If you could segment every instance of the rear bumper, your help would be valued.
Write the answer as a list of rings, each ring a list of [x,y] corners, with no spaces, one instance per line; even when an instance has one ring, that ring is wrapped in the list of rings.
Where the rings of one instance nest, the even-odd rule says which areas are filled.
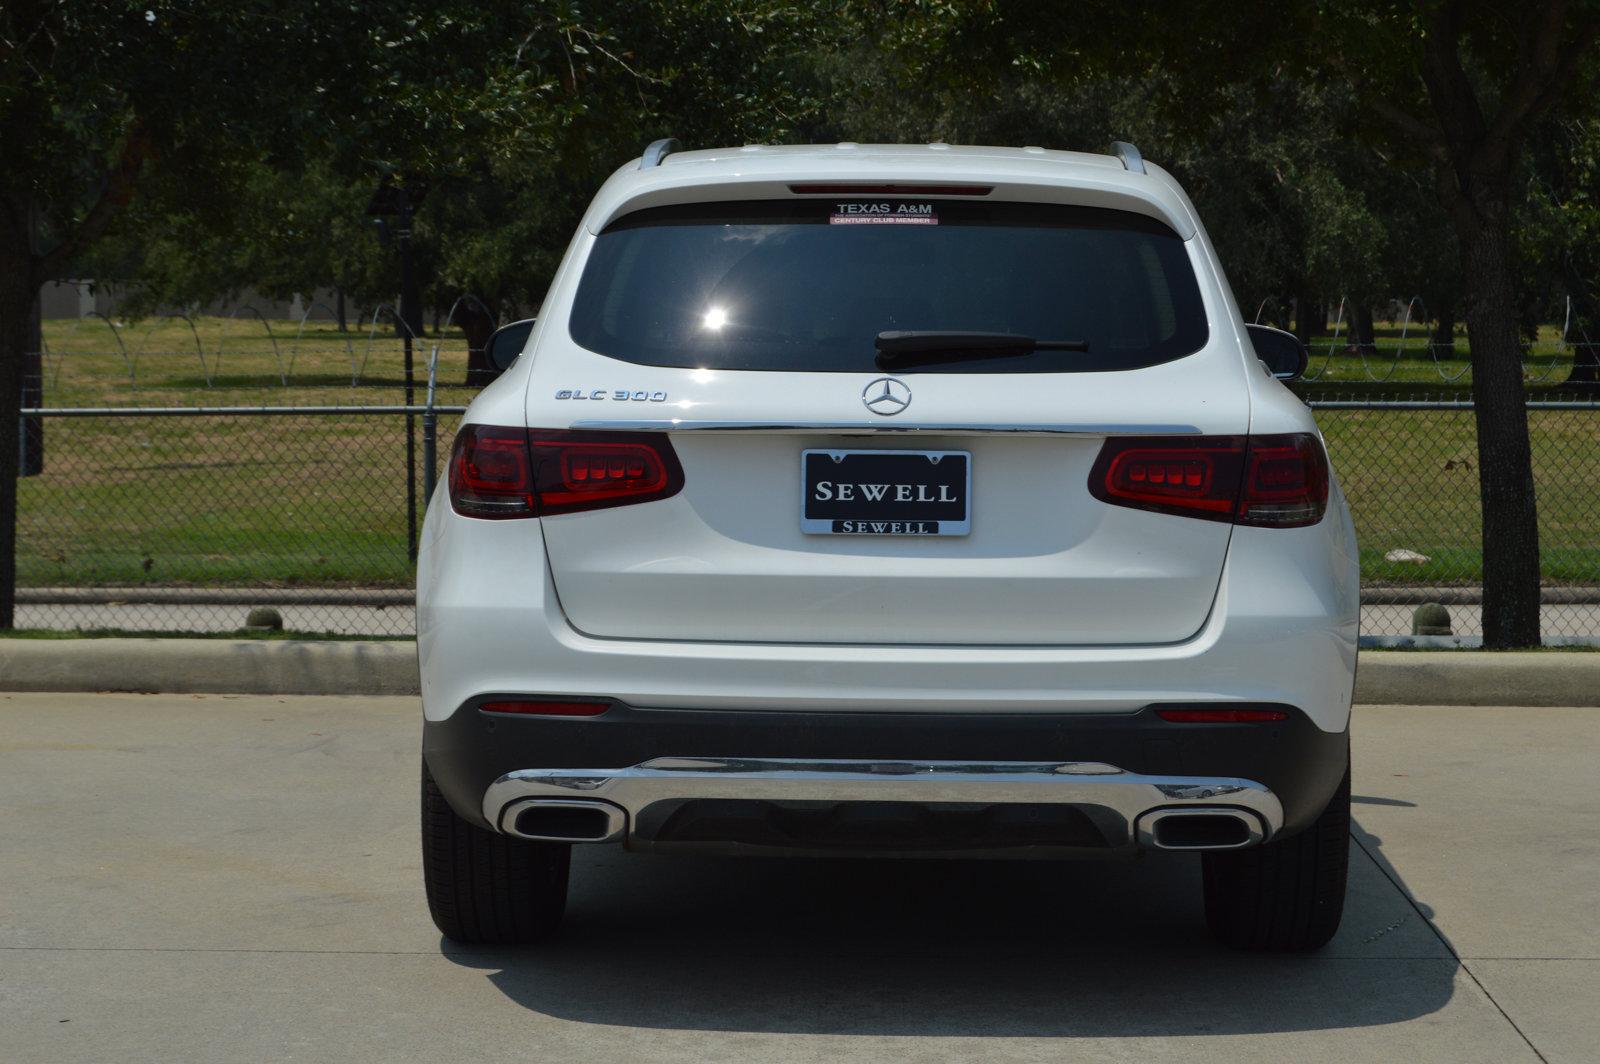
[[[1240,779],[1137,775],[1103,763],[994,762],[661,758],[625,769],[545,769],[516,771],[494,781],[483,797],[482,815],[502,833],[546,841],[627,842],[631,848],[687,848],[736,852],[744,848],[798,852],[870,851],[923,854],[960,852],[1023,856],[1126,850],[1136,846],[1165,849],[1238,849],[1269,839],[1282,828],[1282,806],[1274,794],[1256,782]]]
[[[936,852],[980,850],[1034,854],[1127,850],[1154,842],[1155,813],[1162,810],[1211,809],[1249,829],[1239,845],[1292,833],[1311,823],[1336,789],[1348,762],[1347,734],[1325,732],[1291,706],[1282,722],[1192,725],[1164,722],[1150,706],[1133,713],[858,713],[645,709],[614,702],[602,715],[585,718],[539,718],[482,712],[476,699],[445,720],[424,725],[424,752],[431,774],[458,814],[482,826],[513,834],[625,842],[631,847],[764,848],[793,852],[850,850]],[[542,816],[520,817],[535,806],[578,827],[546,832]]]

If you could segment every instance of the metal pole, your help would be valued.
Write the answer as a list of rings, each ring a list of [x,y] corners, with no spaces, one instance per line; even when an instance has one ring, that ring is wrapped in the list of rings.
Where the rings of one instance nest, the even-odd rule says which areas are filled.
[[[405,406],[412,407],[414,399],[413,337],[419,332],[420,308],[411,254],[412,209],[409,194],[403,192],[401,202],[401,223],[398,235],[398,243],[401,262],[401,285],[400,312],[403,340]],[[414,417],[406,414],[406,434],[407,542],[408,560],[414,563],[417,557],[416,456]]]
[[[424,457],[424,507],[431,501],[436,483],[436,435],[437,417],[434,406],[436,375],[439,347],[436,342],[432,348],[429,361],[426,397],[422,418]]]

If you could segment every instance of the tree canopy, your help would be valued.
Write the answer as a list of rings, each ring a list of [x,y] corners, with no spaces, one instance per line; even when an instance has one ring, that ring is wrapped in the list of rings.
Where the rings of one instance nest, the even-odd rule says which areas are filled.
[[[13,0],[0,11],[0,387],[17,392],[28,308],[45,280],[83,273],[131,285],[136,309],[222,298],[248,287],[279,295],[334,287],[366,307],[390,300],[397,268],[362,209],[380,179],[429,188],[413,227],[424,293],[438,307],[469,291],[503,312],[536,307],[586,202],[611,170],[659,135],[699,147],[756,141],[941,140],[1102,149],[1112,139],[1131,140],[1183,180],[1208,223],[1241,304],[1309,334],[1321,328],[1328,304],[1349,296],[1357,326],[1386,297],[1420,295],[1447,325],[1464,320],[1471,337],[1490,570],[1485,619],[1491,644],[1537,639],[1537,542],[1522,405],[1518,333],[1550,313],[1558,293],[1574,299],[1576,335],[1600,338],[1600,68],[1584,61],[1600,32],[1598,0],[1313,0],[1283,5],[1081,3],[1048,6],[1014,0],[542,0],[518,5],[352,0]],[[0,447],[0,624],[8,623],[15,458]],[[15,436],[15,410],[0,403],[0,436]],[[1580,363],[1573,381],[1600,384],[1600,366]]]

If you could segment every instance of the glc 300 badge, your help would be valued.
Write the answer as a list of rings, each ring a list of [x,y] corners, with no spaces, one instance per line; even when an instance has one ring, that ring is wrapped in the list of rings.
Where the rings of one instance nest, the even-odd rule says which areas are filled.
[[[555,400],[586,400],[603,401],[608,399],[616,401],[655,402],[666,402],[668,393],[663,391],[629,390],[601,389],[562,389],[555,392]]]

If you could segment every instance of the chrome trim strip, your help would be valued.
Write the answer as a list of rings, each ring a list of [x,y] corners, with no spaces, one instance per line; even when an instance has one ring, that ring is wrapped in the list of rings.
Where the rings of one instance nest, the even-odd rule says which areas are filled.
[[[1130,143],[1122,141],[1113,141],[1111,145],[1112,154],[1121,161],[1125,169],[1130,172],[1142,174],[1147,173],[1141,154],[1136,146]]]
[[[789,422],[715,421],[671,418],[667,419],[585,419],[572,422],[570,428],[618,431],[727,432],[794,434],[806,433],[964,435],[981,434],[1032,435],[1059,435],[1089,437],[1162,435],[1203,435],[1198,426],[1179,424],[1090,423],[1082,424],[906,423],[885,421],[865,422]]]
[[[679,150],[679,142],[674,138],[661,138],[649,144],[645,150],[640,161],[639,170],[647,170],[660,165],[667,155]]]
[[[1156,810],[1237,811],[1259,822],[1258,842],[1269,838],[1283,826],[1283,812],[1278,798],[1261,783],[1232,777],[1149,776],[1094,762],[969,762],[965,761],[717,758],[658,758],[624,769],[525,769],[503,775],[487,788],[482,801],[484,818],[508,834],[516,814],[532,799],[609,802],[627,813],[626,837],[632,842],[639,812],[657,802],[701,798],[788,801],[867,801],[1067,804],[1080,808],[1106,836],[1113,850],[1131,850],[1140,844],[1139,823]]]

